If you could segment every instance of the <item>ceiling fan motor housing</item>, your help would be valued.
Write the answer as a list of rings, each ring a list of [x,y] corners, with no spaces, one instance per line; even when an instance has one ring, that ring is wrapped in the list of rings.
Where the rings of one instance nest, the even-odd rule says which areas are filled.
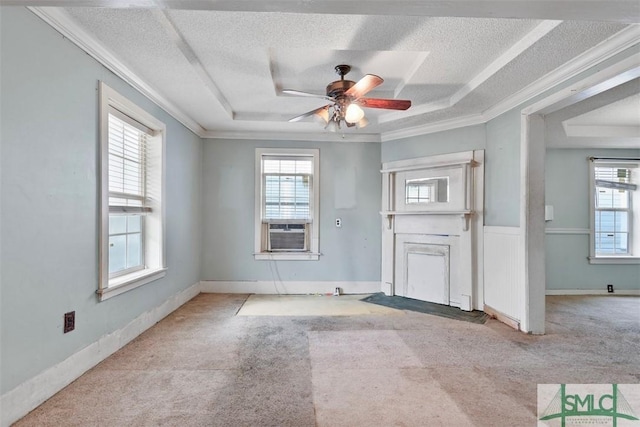
[[[355,85],[355,81],[345,80],[340,80],[330,83],[326,88],[326,94],[330,97],[337,98],[343,95],[345,91],[346,91],[350,88]]]

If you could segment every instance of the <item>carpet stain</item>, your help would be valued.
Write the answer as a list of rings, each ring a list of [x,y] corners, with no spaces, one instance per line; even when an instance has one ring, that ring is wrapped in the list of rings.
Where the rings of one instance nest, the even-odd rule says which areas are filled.
[[[387,296],[381,292],[362,298],[361,301],[384,306],[401,310],[406,310],[439,316],[451,319],[460,320],[484,325],[489,317],[486,313],[476,310],[468,312],[449,306],[397,296]]]

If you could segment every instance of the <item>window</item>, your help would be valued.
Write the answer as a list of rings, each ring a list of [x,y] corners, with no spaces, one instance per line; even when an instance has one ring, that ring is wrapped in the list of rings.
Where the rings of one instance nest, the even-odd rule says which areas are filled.
[[[591,174],[591,239],[590,262],[595,263],[603,263],[608,262],[615,263],[638,262],[640,258],[640,192],[638,191],[639,163],[637,159],[616,160],[598,159],[592,159],[590,168]]]
[[[319,154],[318,149],[256,149],[256,178],[255,259],[314,260],[319,259],[318,232],[319,166],[318,162]]]
[[[163,209],[163,160],[165,125],[101,82],[100,88],[101,164],[101,199],[100,274],[99,297],[103,300],[157,279],[165,275]]]

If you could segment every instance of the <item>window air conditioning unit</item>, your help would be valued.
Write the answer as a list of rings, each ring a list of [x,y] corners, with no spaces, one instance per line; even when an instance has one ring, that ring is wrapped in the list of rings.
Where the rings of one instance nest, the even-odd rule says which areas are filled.
[[[274,252],[283,251],[291,252],[292,251],[307,251],[307,237],[306,239],[307,224],[268,224],[268,251]]]

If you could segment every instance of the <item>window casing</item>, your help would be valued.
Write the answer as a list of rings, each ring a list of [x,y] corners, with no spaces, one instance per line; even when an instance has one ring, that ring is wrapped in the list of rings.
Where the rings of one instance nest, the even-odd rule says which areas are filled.
[[[619,160],[605,159],[591,159],[590,166],[590,174],[591,194],[590,198],[591,212],[590,249],[590,263],[640,263],[640,192],[638,188],[640,165],[638,159]]]
[[[101,167],[100,181],[101,195],[100,278],[98,293],[101,301],[165,276],[164,233],[164,156],[165,125],[101,82],[100,87],[100,111]]]
[[[318,236],[319,188],[319,149],[270,149],[258,148],[256,152],[255,247],[254,259],[305,260],[317,260],[319,256]]]

